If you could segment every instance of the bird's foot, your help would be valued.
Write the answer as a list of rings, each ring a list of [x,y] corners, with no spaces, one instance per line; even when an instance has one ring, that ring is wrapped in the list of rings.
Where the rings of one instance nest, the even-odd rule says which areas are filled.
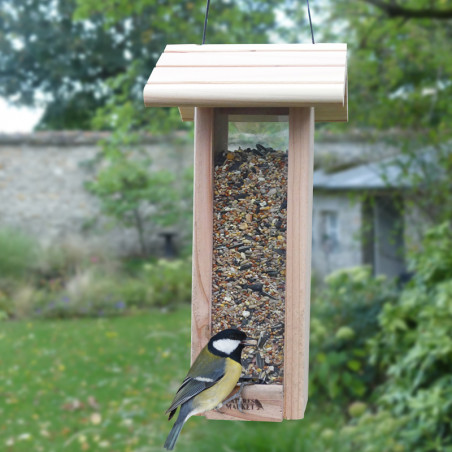
[[[243,413],[243,403],[242,394],[244,387],[248,385],[253,384],[251,381],[246,381],[241,383],[240,382],[239,390],[230,397],[224,401],[222,402],[221,406],[223,406],[232,401],[238,398],[237,407],[240,413]]]

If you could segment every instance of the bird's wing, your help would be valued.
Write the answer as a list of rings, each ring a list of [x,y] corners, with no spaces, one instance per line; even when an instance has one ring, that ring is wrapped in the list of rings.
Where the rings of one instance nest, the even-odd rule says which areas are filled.
[[[200,354],[193,364],[189,372],[179,388],[171,405],[166,412],[167,413],[174,411],[179,406],[215,384],[220,379],[225,375],[225,359],[211,355]]]

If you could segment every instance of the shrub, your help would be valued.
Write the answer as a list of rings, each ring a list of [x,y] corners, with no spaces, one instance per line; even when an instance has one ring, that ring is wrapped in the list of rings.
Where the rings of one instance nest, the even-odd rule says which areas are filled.
[[[189,302],[191,297],[191,257],[185,259],[169,260],[161,259],[154,263],[145,264],[143,270],[144,276],[147,282],[152,289],[152,295],[153,303],[157,306],[166,306],[182,302]]]
[[[380,330],[372,341],[372,363],[386,373],[386,380],[378,389],[379,398],[372,411],[359,418],[347,435],[347,440],[358,450],[374,451],[389,450],[443,451],[452,450],[452,376],[451,372],[452,354],[452,260],[452,232],[449,224],[445,223],[429,231],[423,243],[424,252],[414,256],[412,264],[414,276],[411,282],[403,291],[398,303],[385,305],[379,318]]]
[[[161,260],[153,264],[149,263],[144,264],[141,272],[134,276],[122,275],[116,272],[103,273],[96,269],[91,267],[78,272],[68,280],[60,290],[50,291],[39,291],[39,296],[35,295],[33,315],[40,317],[51,318],[89,317],[122,315],[137,310],[174,305],[181,302],[190,300],[191,286],[191,263],[188,259],[171,261]]]
[[[12,229],[0,229],[0,278],[4,279],[11,278],[23,278],[32,265],[36,254],[36,243],[29,237],[23,233]]]
[[[76,237],[69,237],[56,245],[41,248],[35,264],[33,268],[37,278],[38,285],[52,290],[61,288],[68,279],[88,268],[102,267],[103,270],[113,271],[118,268],[115,264],[116,260],[112,259],[105,249],[88,244],[80,238]]]
[[[376,368],[368,363],[367,341],[376,334],[378,327],[378,316],[385,302],[394,302],[396,296],[395,285],[382,276],[374,278],[369,267],[358,267],[336,271],[326,278],[326,287],[318,293],[312,307],[311,334],[311,372],[310,389],[311,395],[331,399],[340,400],[344,403],[350,402],[357,398],[367,398],[380,377]]]
[[[79,272],[67,281],[62,289],[54,292],[46,292],[47,297],[41,297],[35,307],[34,314],[39,317],[54,318],[86,317],[109,316],[121,315],[136,307],[137,288],[134,293],[135,298],[130,299],[124,298],[125,288],[130,292],[129,287],[133,284],[140,289],[139,294],[141,301],[140,307],[145,306],[146,296],[146,287],[138,281],[129,280],[117,274],[102,274],[98,270],[91,268]]]

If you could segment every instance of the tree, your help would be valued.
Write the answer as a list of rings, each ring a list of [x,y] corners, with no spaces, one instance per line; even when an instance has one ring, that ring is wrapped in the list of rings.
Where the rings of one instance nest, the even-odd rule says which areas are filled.
[[[440,0],[411,0],[407,1],[363,0],[356,2],[337,0],[328,2],[325,8],[328,12],[326,39],[349,42],[349,100],[350,124],[334,126],[337,130],[352,127],[380,130],[396,129],[401,132],[391,137],[392,144],[397,145],[404,155],[400,162],[405,185],[412,186],[405,194],[405,201],[418,208],[435,224],[452,219],[452,129],[450,125],[452,117],[452,82],[452,54],[449,49],[452,38],[452,9]],[[425,158],[426,151],[430,155]]]
[[[173,186],[174,179],[171,173],[165,170],[156,171],[152,169],[151,161],[145,154],[140,152],[135,147],[134,152],[120,151],[110,142],[104,142],[102,164],[94,179],[87,184],[87,189],[99,198],[102,212],[113,218],[122,226],[134,228],[137,232],[142,255],[147,256],[150,251],[148,245],[147,235],[157,226],[166,226],[174,224],[177,218],[178,207],[178,196]]]
[[[450,121],[452,106],[448,100],[452,94],[452,56],[450,49],[452,33],[450,9],[444,7],[445,2],[425,0],[395,1],[363,0],[356,2],[339,0],[328,3],[329,18],[330,30],[340,29],[339,33],[328,31],[327,38],[348,41],[350,50],[349,69],[349,101],[351,125],[384,129],[395,127],[408,130],[424,143],[429,144],[442,142],[451,135]]]
[[[39,127],[50,129],[79,128],[115,128],[119,117],[126,116],[134,129],[145,128],[161,131],[181,125],[180,121],[174,122],[175,112],[164,109],[144,111],[142,99],[142,89],[150,72],[167,43],[200,43],[205,9],[205,0],[185,1],[138,0],[131,3],[125,0],[55,0],[49,3],[38,0],[3,0],[0,5],[0,94],[17,104],[30,106],[40,102],[45,104],[46,110]],[[212,3],[207,34],[207,43],[267,42],[271,31],[277,28],[274,9],[280,2],[276,0],[242,0],[238,2],[217,1]]]

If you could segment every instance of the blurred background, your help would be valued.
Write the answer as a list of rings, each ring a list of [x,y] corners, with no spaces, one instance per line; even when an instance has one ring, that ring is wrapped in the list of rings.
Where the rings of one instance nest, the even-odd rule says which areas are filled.
[[[201,43],[205,1],[115,0],[3,0],[0,8],[0,449],[7,451],[159,451],[170,428],[163,414],[189,365],[192,219],[193,124],[181,122],[177,109],[144,109],[142,89],[166,43]],[[315,41],[348,43],[349,122],[345,124],[317,124],[314,180],[311,337],[310,354],[310,397],[305,419],[274,424],[207,421],[198,417],[187,422],[177,447],[182,451],[305,451],[452,451],[452,140],[452,4],[444,0],[312,0],[311,4]],[[287,0],[218,0],[211,3],[206,43],[311,43],[306,3]],[[255,130],[236,130],[236,136],[261,142],[266,132],[257,126]]]

